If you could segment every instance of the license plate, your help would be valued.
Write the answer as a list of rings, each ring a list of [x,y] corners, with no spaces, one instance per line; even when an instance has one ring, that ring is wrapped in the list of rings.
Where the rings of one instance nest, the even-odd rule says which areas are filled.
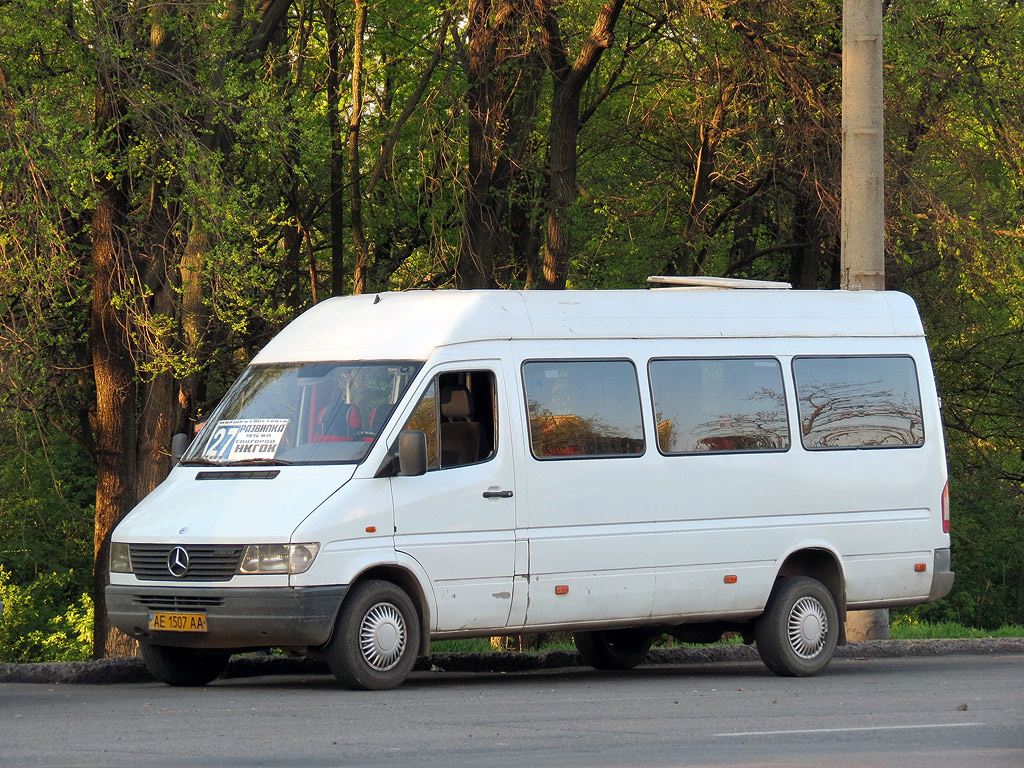
[[[149,613],[148,628],[154,630],[180,632],[208,632],[207,615],[199,613]]]

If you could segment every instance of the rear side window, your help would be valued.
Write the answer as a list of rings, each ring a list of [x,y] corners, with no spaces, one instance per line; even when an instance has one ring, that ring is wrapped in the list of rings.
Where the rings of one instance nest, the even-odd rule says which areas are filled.
[[[749,359],[657,359],[650,361],[649,368],[659,448],[664,455],[717,452],[785,451],[791,446],[781,365],[775,358],[753,358]]]
[[[645,452],[637,374],[632,362],[623,360],[584,360],[580,361],[535,361],[523,363],[523,373],[529,420],[531,447],[534,457],[541,459],[614,457],[638,456]]]
[[[803,446],[810,450],[904,447],[921,446],[924,441],[922,408],[915,362],[908,356],[858,356],[854,357],[797,357],[793,362]]]

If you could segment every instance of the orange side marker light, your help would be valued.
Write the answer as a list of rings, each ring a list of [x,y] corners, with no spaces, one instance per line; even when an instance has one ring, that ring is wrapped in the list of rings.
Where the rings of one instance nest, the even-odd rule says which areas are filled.
[[[555,595],[565,595],[569,593],[569,585],[559,585],[555,587]]]
[[[914,565],[915,572],[922,573],[927,571],[927,563],[918,563]]]
[[[729,584],[734,584],[738,582],[738,575],[726,575],[724,578],[724,583]]]

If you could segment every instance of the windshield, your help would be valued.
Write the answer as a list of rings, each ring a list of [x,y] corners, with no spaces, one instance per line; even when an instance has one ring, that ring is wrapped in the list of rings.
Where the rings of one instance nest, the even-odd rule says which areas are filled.
[[[390,362],[333,362],[299,363],[250,366],[229,390],[213,416],[183,457],[181,463],[204,465],[357,463],[365,457],[422,363]]]

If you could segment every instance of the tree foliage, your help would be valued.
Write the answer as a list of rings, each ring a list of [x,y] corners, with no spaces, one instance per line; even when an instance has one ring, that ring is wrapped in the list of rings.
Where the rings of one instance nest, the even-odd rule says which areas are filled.
[[[49,570],[47,537],[24,524],[35,513],[81,540],[80,520],[94,513],[97,594],[104,579],[102,550],[114,523],[168,472],[170,435],[200,421],[248,359],[293,315],[328,296],[351,292],[453,287],[640,287],[648,274],[708,274],[788,280],[801,289],[839,285],[841,8],[821,0],[568,0],[467,0],[463,3],[352,0],[20,1],[0,4],[0,389],[0,427],[21,436],[30,465],[44,444],[56,488],[98,486],[93,507],[75,491],[50,508],[34,479],[29,492],[10,479],[19,461],[4,453],[1,511],[22,552],[0,558],[18,586]],[[885,4],[887,285],[914,295],[925,317],[945,408],[953,491],[956,591],[950,601],[926,610],[981,624],[1020,620],[1024,593],[1024,417],[1020,409],[1024,283],[1024,129],[1019,65],[1024,12],[1005,0],[893,0]],[[101,605],[97,603],[98,653],[108,652]]]
[[[96,490],[86,452],[54,430],[43,427],[33,420],[22,419],[14,422],[0,418],[0,554],[0,600],[5,604],[0,619],[0,661],[74,660],[88,658],[92,652],[92,600],[89,595],[92,560],[92,505]]]
[[[91,596],[77,587],[81,580],[74,571],[53,571],[40,575],[24,586],[14,583],[10,573],[0,566],[0,600],[4,605],[4,611],[0,618],[0,662],[69,661],[81,661],[91,657],[93,649],[93,604]]]

